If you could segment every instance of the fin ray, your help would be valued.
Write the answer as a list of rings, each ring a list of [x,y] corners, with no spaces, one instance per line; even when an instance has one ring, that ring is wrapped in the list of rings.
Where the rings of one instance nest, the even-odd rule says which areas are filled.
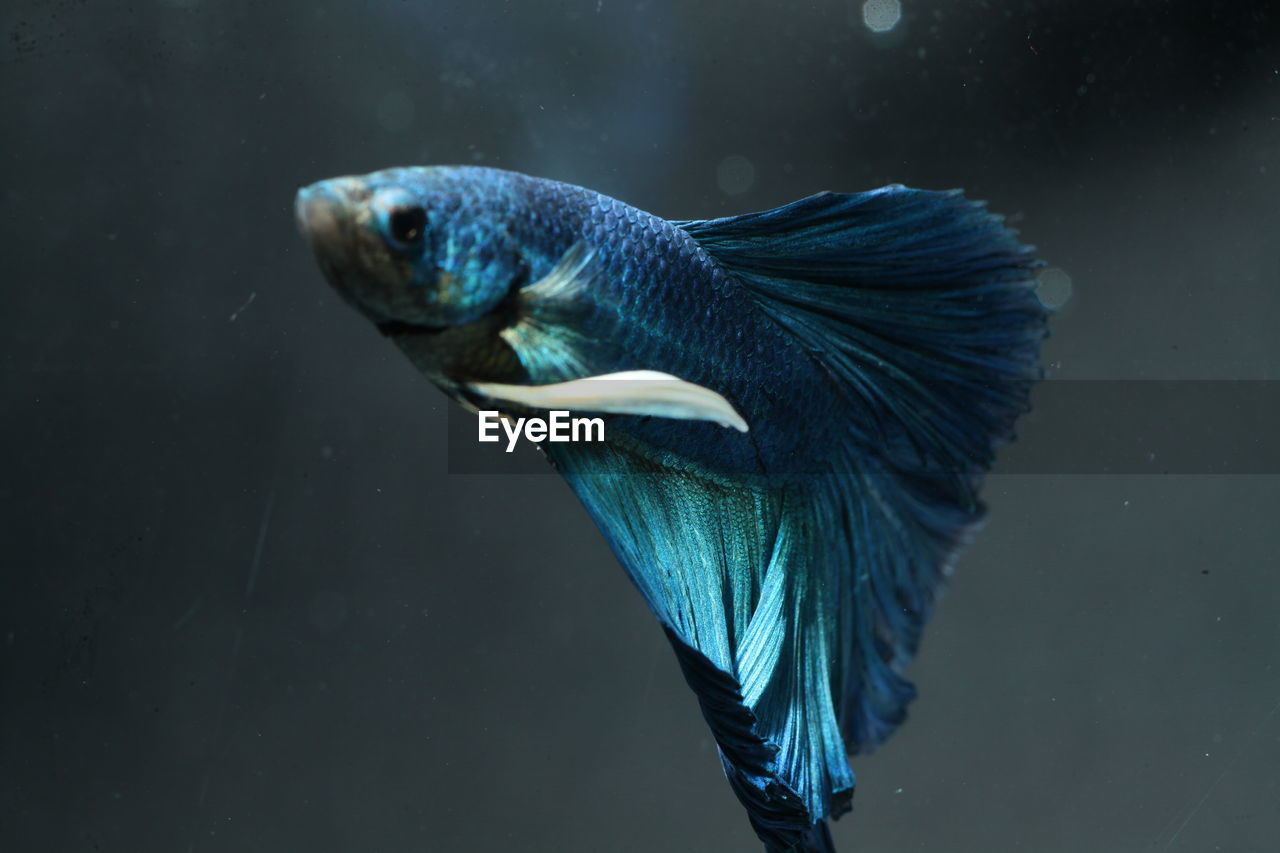
[[[588,372],[578,354],[584,339],[572,317],[576,298],[593,283],[597,272],[597,253],[580,240],[572,245],[552,268],[541,278],[525,286],[519,293],[519,319],[498,334],[510,346],[528,372],[539,381],[568,380]]]
[[[830,696],[828,666],[839,638],[833,620],[823,617],[823,542],[816,529],[815,503],[805,489],[783,491],[726,483],[671,468],[618,445],[559,444],[547,446],[548,455],[578,495],[668,635],[719,745],[729,781],[771,851],[795,849],[819,821],[847,810],[854,779],[845,754],[836,707]]]
[[[822,193],[773,210],[722,219],[678,223],[753,294],[762,311],[798,340],[831,378],[833,393],[844,400],[849,431],[844,445],[831,450],[833,474],[821,499],[826,527],[844,542],[829,553],[852,585],[842,604],[847,641],[832,664],[833,681],[843,683],[842,728],[851,751],[868,751],[886,739],[903,719],[915,688],[902,676],[956,555],[983,517],[977,492],[998,444],[1012,437],[1013,421],[1026,409],[1030,387],[1040,375],[1038,352],[1048,313],[1033,292],[1035,260],[998,218],[957,191],[932,192],[895,185],[860,194]]]
[[[829,413],[848,429],[824,454],[828,470],[803,476],[766,470],[764,480],[738,481],[653,451],[620,430],[621,445],[549,445],[547,454],[577,493],[668,634],[720,748],[726,774],[770,853],[830,850],[825,820],[848,809],[855,781],[846,754],[873,750],[901,724],[916,690],[904,674],[956,556],[983,516],[977,492],[997,445],[1008,438],[1038,372],[1037,355],[1046,315],[1031,289],[1035,262],[998,219],[956,192],[935,193],[891,187],[854,196],[822,194],[773,211],[707,222],[680,223],[754,298],[761,311],[796,341],[830,381]]]

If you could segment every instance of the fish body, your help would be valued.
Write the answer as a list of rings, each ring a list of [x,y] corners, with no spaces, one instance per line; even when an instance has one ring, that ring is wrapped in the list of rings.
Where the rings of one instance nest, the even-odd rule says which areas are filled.
[[[408,307],[400,291],[382,283],[392,278],[386,269],[366,278],[353,271],[339,279],[338,289],[388,334],[428,376],[461,400],[460,382],[506,382],[538,385],[637,369],[661,371],[702,386],[722,388],[761,427],[777,421],[779,429],[761,429],[752,439],[727,436],[710,425],[635,418],[610,428],[614,435],[636,430],[657,447],[677,448],[722,471],[746,473],[797,466],[761,464],[760,453],[794,459],[805,447],[822,443],[785,427],[802,417],[829,423],[811,404],[826,397],[813,393],[825,380],[798,344],[777,327],[683,227],[586,188],[480,166],[385,170],[360,179],[341,179],[308,189],[299,205],[334,202],[354,211],[369,203],[368,225],[352,223],[366,241],[380,240],[370,230],[379,226],[376,200],[385,193],[395,202],[407,190],[422,201],[434,235],[435,279],[445,294],[428,305],[430,271],[413,270],[406,292],[423,297]],[[519,298],[528,285],[544,280],[575,247],[584,254],[582,267],[565,291],[545,299]],[[462,343],[455,336],[462,328],[476,333]],[[552,334],[538,334],[548,322],[557,328]],[[507,326],[489,326],[500,317]]]
[[[1035,379],[1047,314],[1034,294],[1034,259],[1000,220],[958,193],[891,187],[860,194],[823,193],[771,211],[707,221],[670,222],[584,188],[475,166],[395,169],[321,182],[298,193],[298,220],[330,282],[446,393],[464,405],[518,412],[556,406],[607,413],[606,445],[546,444],[542,449],[578,494],[665,630],[716,740],[727,777],[769,851],[832,850],[826,820],[847,810],[855,783],[847,755],[873,749],[901,723],[915,690],[903,674],[957,552],[982,518],[978,490],[998,444],[1008,438]]]

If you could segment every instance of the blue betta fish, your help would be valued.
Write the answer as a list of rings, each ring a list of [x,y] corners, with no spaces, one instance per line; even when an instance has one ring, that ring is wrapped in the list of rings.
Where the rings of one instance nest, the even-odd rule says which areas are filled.
[[[998,217],[956,191],[934,192],[894,185],[858,194],[821,193],[769,211],[702,221],[668,221],[584,188],[485,167],[398,168],[319,182],[296,196],[297,219],[330,283],[447,394],[463,405],[518,415],[553,409],[605,413],[605,443],[545,443],[541,449],[576,492],[664,629],[719,747],[724,772],[769,853],[833,851],[827,820],[849,810],[855,781],[848,757],[877,747],[902,723],[915,687],[903,676],[957,553],[983,516],[979,485],[1040,375],[1038,352],[1048,318],[1034,290],[1035,259]]]

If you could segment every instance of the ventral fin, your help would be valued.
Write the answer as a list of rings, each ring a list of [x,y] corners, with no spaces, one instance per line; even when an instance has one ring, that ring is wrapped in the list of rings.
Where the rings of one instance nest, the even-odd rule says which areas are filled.
[[[475,393],[491,399],[509,402],[532,408],[652,416],[676,419],[708,421],[746,433],[750,427],[724,396],[712,390],[661,372],[645,370],[631,370],[544,385],[517,385],[494,383],[472,383],[467,387]]]

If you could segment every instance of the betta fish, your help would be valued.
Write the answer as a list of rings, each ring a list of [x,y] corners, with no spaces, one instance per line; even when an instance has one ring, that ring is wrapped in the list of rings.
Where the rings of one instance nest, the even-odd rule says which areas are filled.
[[[1048,316],[1035,291],[1036,259],[999,217],[957,191],[927,191],[895,185],[856,194],[824,192],[772,210],[709,220],[669,221],[582,187],[479,166],[393,169],[313,183],[296,195],[297,221],[330,284],[450,397],[468,407],[522,417],[557,410],[602,414],[607,442],[543,442],[540,449],[573,488],[664,630],[714,737],[725,775],[769,853],[833,851],[828,821],[849,810],[855,782],[849,757],[875,749],[901,725],[916,689],[904,675],[958,552],[983,518],[980,484],[1041,374],[1038,355]]]

